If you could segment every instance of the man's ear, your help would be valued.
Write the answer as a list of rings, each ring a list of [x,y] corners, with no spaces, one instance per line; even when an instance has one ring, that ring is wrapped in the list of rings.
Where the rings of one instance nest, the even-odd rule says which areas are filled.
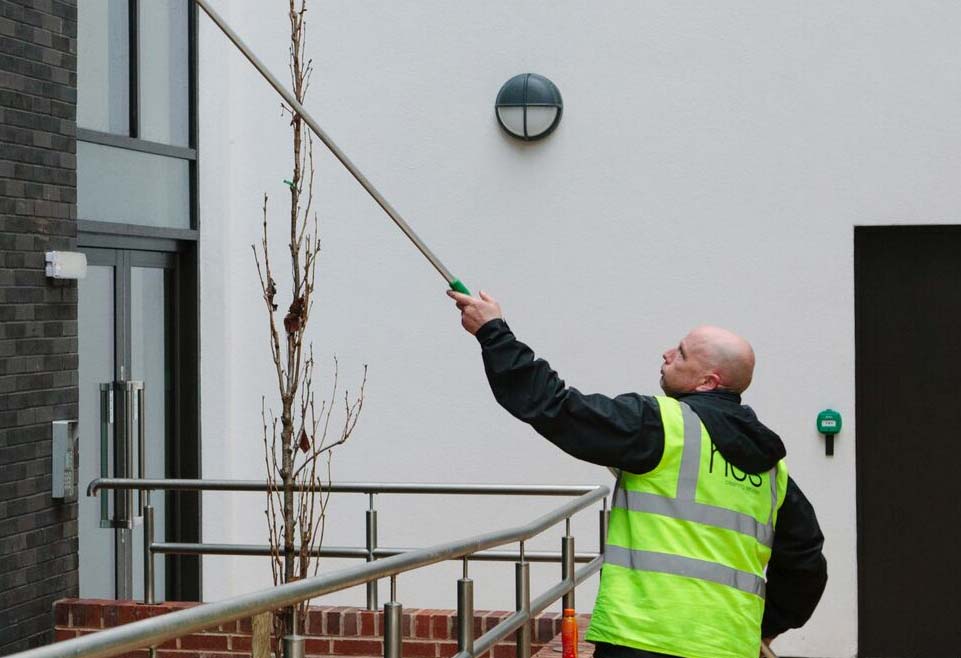
[[[698,392],[706,392],[715,390],[720,387],[720,378],[718,374],[711,372],[703,376],[701,383],[694,390]]]

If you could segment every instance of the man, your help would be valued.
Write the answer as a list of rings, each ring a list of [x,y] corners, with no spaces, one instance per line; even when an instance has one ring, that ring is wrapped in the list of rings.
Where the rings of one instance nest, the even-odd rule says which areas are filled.
[[[719,327],[698,327],[664,353],[660,384],[665,396],[584,394],[566,385],[547,364],[513,336],[496,301],[483,291],[478,298],[449,291],[461,313],[462,326],[479,341],[490,386],[499,404],[571,456],[618,470],[600,587],[587,639],[595,643],[595,658],[753,658],[758,655],[762,636],[767,641],[806,622],[819,601],[827,580],[822,536],[812,507],[787,473],[781,439],[759,421],[750,407],[740,405],[740,396],[752,380],[755,353],[745,339]]]

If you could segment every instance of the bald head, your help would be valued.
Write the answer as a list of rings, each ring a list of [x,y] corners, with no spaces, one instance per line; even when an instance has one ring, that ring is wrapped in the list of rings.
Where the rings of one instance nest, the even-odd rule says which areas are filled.
[[[676,395],[698,391],[727,390],[739,394],[746,390],[751,383],[755,361],[753,349],[745,339],[723,328],[711,326],[702,326],[696,328],[681,340],[678,346],[667,351],[663,355],[664,363],[661,369],[661,386],[667,394]]]

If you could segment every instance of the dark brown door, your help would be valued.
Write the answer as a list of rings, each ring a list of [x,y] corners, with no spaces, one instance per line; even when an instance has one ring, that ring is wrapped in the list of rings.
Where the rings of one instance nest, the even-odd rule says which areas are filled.
[[[859,610],[859,655],[866,658],[957,658],[961,653],[961,404],[961,227],[878,227],[855,229],[856,383]]]

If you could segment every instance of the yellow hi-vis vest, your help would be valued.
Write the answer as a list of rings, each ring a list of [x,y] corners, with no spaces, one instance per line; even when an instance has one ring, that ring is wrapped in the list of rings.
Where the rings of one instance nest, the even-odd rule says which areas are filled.
[[[657,396],[665,437],[663,456],[655,469],[642,475],[621,472],[613,498],[600,587],[586,639],[688,658],[754,658],[758,657],[765,592],[765,568],[770,557],[777,512],[785,497],[788,473],[783,460],[765,474],[747,474],[726,463],[698,417],[688,405],[672,398]]]

